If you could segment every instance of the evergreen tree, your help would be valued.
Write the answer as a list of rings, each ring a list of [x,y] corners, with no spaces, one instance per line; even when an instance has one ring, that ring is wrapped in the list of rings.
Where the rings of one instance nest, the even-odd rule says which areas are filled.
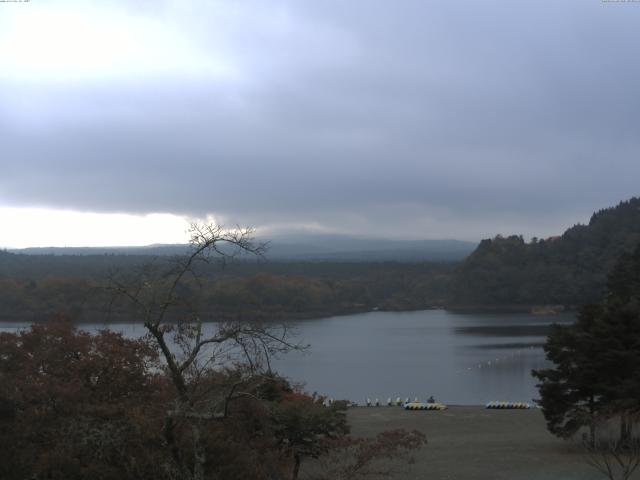
[[[548,428],[554,434],[561,437],[570,437],[585,425],[594,425],[593,420],[601,407],[602,400],[598,385],[600,375],[598,355],[600,347],[594,328],[601,311],[600,306],[587,306],[582,309],[575,324],[571,325],[554,325],[544,347],[547,359],[554,363],[554,368],[543,370],[533,371],[533,375],[540,380],[539,389],[541,398],[539,402],[543,410]],[[593,442],[595,433],[591,428],[591,442]]]
[[[582,427],[591,426],[591,441],[594,442],[594,427],[596,417],[605,418],[619,417],[621,421],[620,440],[626,440],[630,434],[629,419],[640,412],[640,244],[632,254],[626,254],[620,257],[609,278],[607,295],[599,305],[583,307],[575,324],[568,326],[555,326],[548,338],[545,348],[546,357],[554,364],[553,368],[532,372],[541,382],[539,386],[541,398],[540,402],[550,431],[558,436],[569,437]]]

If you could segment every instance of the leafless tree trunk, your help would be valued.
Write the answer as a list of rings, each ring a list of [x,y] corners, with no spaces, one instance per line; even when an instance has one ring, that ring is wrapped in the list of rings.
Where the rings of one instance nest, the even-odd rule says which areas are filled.
[[[640,465],[640,433],[637,429],[640,417],[628,413],[624,413],[615,418],[604,418],[597,421],[598,437],[593,441],[582,441],[587,463],[611,480],[629,480]],[[619,428],[615,425],[619,419]],[[595,423],[592,428],[596,427]]]
[[[225,420],[231,400],[250,394],[242,391],[243,378],[228,386],[218,385],[218,391],[201,381],[209,373],[232,363],[247,376],[257,376],[266,369],[270,371],[269,356],[302,347],[289,342],[286,327],[243,322],[229,322],[204,325],[193,299],[187,299],[178,292],[189,277],[201,285],[198,267],[212,259],[224,262],[239,254],[263,255],[266,246],[255,243],[252,230],[239,228],[227,230],[220,226],[195,224],[190,227],[192,252],[182,258],[173,259],[165,268],[158,270],[156,265],[146,265],[135,278],[126,280],[114,275],[110,281],[110,288],[115,295],[126,299],[132,304],[149,334],[157,344],[176,392],[175,408],[168,412],[165,424],[165,438],[173,457],[184,477],[194,480],[202,480],[206,477],[205,466],[208,460],[202,431],[207,422]],[[191,430],[193,449],[191,460],[180,454],[174,435],[176,424],[185,421]]]

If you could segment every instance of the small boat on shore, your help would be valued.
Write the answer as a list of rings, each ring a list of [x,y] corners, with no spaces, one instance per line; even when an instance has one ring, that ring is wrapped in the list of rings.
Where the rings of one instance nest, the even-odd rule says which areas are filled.
[[[526,402],[517,402],[495,401],[491,401],[486,404],[485,408],[490,409],[528,409],[532,408],[532,405]]]
[[[407,410],[443,410],[448,409],[446,405],[439,403],[432,403],[414,402],[410,402],[404,404],[403,408]]]

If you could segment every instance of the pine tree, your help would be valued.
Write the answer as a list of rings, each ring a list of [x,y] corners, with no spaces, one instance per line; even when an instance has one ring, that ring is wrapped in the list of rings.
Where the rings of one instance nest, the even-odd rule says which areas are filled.
[[[640,244],[633,253],[621,256],[609,277],[607,294],[600,304],[581,308],[576,324],[565,326],[555,326],[548,338],[545,347],[546,358],[554,364],[553,368],[535,371],[533,375],[539,379],[540,402],[550,432],[562,437],[571,436],[584,426],[589,426],[591,430],[591,443],[594,443],[596,418],[621,418],[620,440],[624,441],[629,438],[631,430],[630,419],[635,418],[640,411]]]
[[[554,325],[544,347],[547,359],[554,363],[554,368],[534,371],[533,375],[540,380],[539,389],[541,397],[539,403],[543,409],[548,428],[554,434],[561,437],[570,437],[585,425],[594,425],[593,420],[602,407],[599,389],[600,371],[598,357],[600,346],[593,328],[601,312],[600,306],[587,306],[581,310],[576,323],[572,325]],[[591,429],[591,443],[594,439],[595,431]]]

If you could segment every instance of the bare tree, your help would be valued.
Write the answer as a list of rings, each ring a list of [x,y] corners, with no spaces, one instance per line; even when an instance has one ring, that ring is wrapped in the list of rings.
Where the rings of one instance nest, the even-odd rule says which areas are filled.
[[[582,447],[585,453],[586,462],[597,470],[610,480],[629,480],[640,465],[640,416],[628,414],[614,416],[600,417],[595,421],[593,430],[598,431],[594,439],[585,434],[582,440]]]
[[[428,443],[426,437],[422,432],[415,430],[409,431],[402,429],[383,431],[376,436],[371,438],[345,437],[328,441],[328,450],[327,455],[320,459],[312,470],[306,477],[310,480],[340,480],[402,478],[406,477],[410,466],[414,461],[412,454]]]
[[[222,421],[228,416],[230,401],[254,394],[256,384],[271,373],[270,357],[302,346],[289,342],[286,326],[243,321],[206,322],[198,305],[199,296],[197,290],[202,288],[205,268],[211,261],[225,262],[239,255],[246,254],[262,257],[266,246],[255,242],[252,229],[238,228],[227,230],[221,226],[193,224],[190,230],[191,253],[168,261],[157,260],[143,267],[132,277],[114,274],[110,280],[110,288],[116,298],[124,298],[134,307],[134,311],[159,349],[176,394],[174,405],[167,413],[163,435],[172,453],[180,478],[200,480],[205,478],[205,466],[208,461],[203,434],[208,422]],[[186,458],[176,443],[174,431],[185,426],[191,430],[192,458]]]

